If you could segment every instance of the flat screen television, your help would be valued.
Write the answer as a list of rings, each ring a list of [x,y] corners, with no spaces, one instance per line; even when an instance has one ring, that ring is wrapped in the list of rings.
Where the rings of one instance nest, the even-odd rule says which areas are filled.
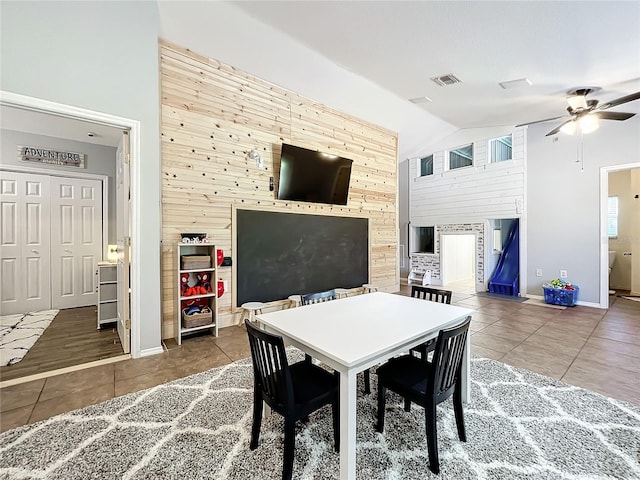
[[[347,205],[350,178],[353,161],[339,156],[327,154],[283,143],[280,162],[280,172],[278,190],[278,199],[283,200],[301,201],[319,203]]]

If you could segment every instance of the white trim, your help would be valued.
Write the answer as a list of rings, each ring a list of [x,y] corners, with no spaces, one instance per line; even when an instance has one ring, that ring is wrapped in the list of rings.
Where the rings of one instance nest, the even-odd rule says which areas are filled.
[[[149,349],[145,349],[140,351],[139,357],[151,356],[152,355],[160,354],[164,352],[164,348],[161,346],[159,347],[154,347]]]
[[[47,378],[86,369],[118,362],[131,359],[131,355],[127,354],[124,354],[116,357],[112,357],[72,366],[26,376],[0,382],[0,389],[33,381]]]
[[[600,304],[592,302],[577,301],[575,305],[597,308],[609,308],[607,307],[602,307]],[[544,297],[545,296],[541,295],[527,294],[526,298],[544,301]],[[570,307],[565,307],[568,308],[572,308]]]
[[[140,121],[59,103],[0,90],[0,104],[52,114],[75,118],[81,120],[130,130],[130,160],[131,178],[130,185],[132,194],[131,217],[132,232],[131,259],[131,358],[138,358],[141,354],[141,303],[139,295],[141,285],[140,274],[140,257],[141,247],[138,240],[141,229],[140,196],[141,167],[140,134],[141,126]]]
[[[609,173],[624,170],[628,170],[636,168],[640,168],[640,162],[631,163],[602,167],[600,169],[600,290],[600,303],[596,305],[600,308],[609,308],[608,260],[609,240],[607,228],[608,220],[608,181]]]
[[[478,255],[479,251],[478,246],[478,232],[455,231],[454,232],[439,233],[440,276],[440,285],[446,285],[445,270],[444,266],[445,250],[443,239],[442,237],[455,235],[474,236],[473,251],[473,280],[476,293],[480,292],[484,283],[478,283],[477,277],[479,268]],[[486,240],[486,228],[482,233],[485,238],[483,248],[483,250],[486,250],[487,241]],[[486,267],[484,270],[483,280],[486,276]],[[485,255],[482,262],[486,264],[486,257]],[[483,253],[486,255],[486,251]],[[432,284],[436,284],[433,281]]]
[[[527,148],[528,142],[528,126],[522,130],[523,140],[523,150],[522,154],[524,159],[523,164],[522,212],[518,212],[516,207],[516,215],[519,215],[519,227],[520,251],[519,294],[524,297],[528,297],[528,199],[528,152]]]
[[[78,172],[70,172],[59,170],[48,170],[44,168],[31,167],[15,165],[1,165],[0,171],[11,171],[21,173],[27,173],[60,177],[85,179],[101,181],[102,185],[102,260],[107,260],[108,240],[108,224],[109,220],[108,199],[109,177],[106,175]]]

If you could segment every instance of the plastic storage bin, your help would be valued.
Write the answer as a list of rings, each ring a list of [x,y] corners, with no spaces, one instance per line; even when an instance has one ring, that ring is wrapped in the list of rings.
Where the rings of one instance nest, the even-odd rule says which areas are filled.
[[[575,306],[578,299],[579,291],[579,287],[573,284],[573,290],[553,288],[554,287],[543,287],[545,303],[564,306]]]

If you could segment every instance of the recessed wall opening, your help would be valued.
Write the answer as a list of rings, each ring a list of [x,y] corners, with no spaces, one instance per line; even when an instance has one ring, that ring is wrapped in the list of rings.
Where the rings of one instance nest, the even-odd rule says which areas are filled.
[[[454,286],[457,289],[461,287],[467,287],[471,289],[475,289],[475,277],[476,239],[475,235],[469,234],[444,234],[440,236],[441,246],[441,275],[443,286],[448,287]]]

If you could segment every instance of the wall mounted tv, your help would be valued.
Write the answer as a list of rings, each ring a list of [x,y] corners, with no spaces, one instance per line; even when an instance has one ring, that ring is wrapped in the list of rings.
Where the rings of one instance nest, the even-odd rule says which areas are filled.
[[[342,205],[347,205],[350,177],[353,160],[333,155],[323,153],[283,143],[281,153],[279,185],[278,190],[278,199]]]

